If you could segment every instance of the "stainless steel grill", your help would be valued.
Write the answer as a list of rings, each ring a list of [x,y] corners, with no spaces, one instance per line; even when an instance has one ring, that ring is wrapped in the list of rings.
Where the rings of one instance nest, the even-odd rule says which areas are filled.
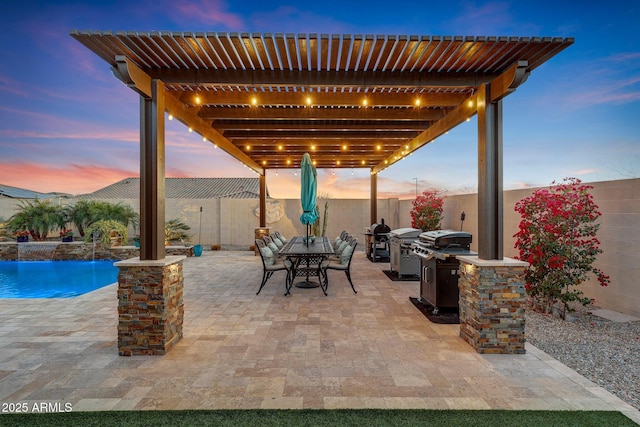
[[[476,255],[469,249],[472,241],[472,234],[451,230],[436,230],[422,233],[412,245],[413,251],[420,259],[420,300],[434,306],[433,313],[436,314],[440,308],[459,309],[459,292],[458,288],[459,268],[459,262],[456,257],[462,255]]]
[[[399,277],[406,276],[420,276],[420,257],[412,250],[412,245],[417,239],[422,230],[413,228],[401,228],[393,230],[389,233],[390,243],[390,270],[396,273]]]

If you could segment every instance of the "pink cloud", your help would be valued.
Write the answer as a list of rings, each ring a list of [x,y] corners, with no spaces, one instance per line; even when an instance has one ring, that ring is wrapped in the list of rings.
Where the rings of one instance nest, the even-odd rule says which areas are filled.
[[[225,2],[218,0],[196,0],[192,1],[183,1],[172,3],[173,7],[185,18],[192,22],[198,22],[211,26],[219,26],[220,24],[231,29],[236,30],[244,29],[244,23],[241,15],[231,13],[225,10],[228,8]]]
[[[6,185],[42,192],[64,192],[74,194],[80,194],[92,192],[125,178],[139,175],[138,171],[94,165],[82,164],[84,165],[73,164],[62,167],[56,167],[49,165],[27,162],[9,162],[0,164],[0,182]]]

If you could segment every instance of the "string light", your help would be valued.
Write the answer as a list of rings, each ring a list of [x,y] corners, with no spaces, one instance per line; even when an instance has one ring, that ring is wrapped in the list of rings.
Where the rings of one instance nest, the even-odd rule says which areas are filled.
[[[168,120],[173,120],[173,116],[174,115],[170,114],[169,113]]]
[[[188,129],[189,134],[190,133],[194,132],[193,131],[193,130],[190,126]]]

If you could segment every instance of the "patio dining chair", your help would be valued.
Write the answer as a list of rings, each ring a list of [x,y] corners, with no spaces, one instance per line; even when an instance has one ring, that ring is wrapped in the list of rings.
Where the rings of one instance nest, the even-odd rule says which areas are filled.
[[[262,279],[257,295],[259,294],[267,281],[272,276],[274,272],[281,271],[286,271],[285,288],[286,291],[285,296],[289,291],[292,281],[291,272],[292,264],[290,260],[287,259],[283,260],[279,260],[272,251],[265,243],[262,239],[255,239],[255,243],[259,250],[263,266],[263,274]]]
[[[276,231],[273,234],[274,236],[280,240],[283,244],[287,243],[288,239],[285,238],[280,232]]]
[[[354,293],[357,293],[354,286],[351,278],[350,269],[351,261],[357,245],[357,238],[352,238],[349,243],[349,244],[342,252],[340,261],[336,262],[335,260],[329,259],[323,261],[321,268],[325,290],[328,286],[328,274],[327,270],[333,270],[344,271]]]
[[[279,256],[279,251],[281,247],[280,247],[276,244],[271,236],[266,235],[262,237],[262,239],[267,247],[269,247],[273,252],[278,259]]]

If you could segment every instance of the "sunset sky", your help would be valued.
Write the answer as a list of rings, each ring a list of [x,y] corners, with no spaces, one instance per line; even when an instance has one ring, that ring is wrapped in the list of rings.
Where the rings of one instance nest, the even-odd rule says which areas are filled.
[[[446,2],[332,1],[305,2],[200,0],[82,1],[4,1],[0,9],[4,24],[0,46],[0,184],[44,192],[88,193],[127,177],[139,176],[139,97],[113,76],[107,63],[69,36],[69,30],[275,32],[284,33],[575,37],[575,43],[532,73],[526,83],[504,100],[504,189],[546,185],[572,175],[586,182],[640,177],[640,1],[450,1]],[[378,175],[378,192],[381,197],[415,197],[416,177],[419,191],[433,187],[453,193],[475,191],[477,184],[477,121],[471,120]],[[256,175],[233,158],[207,144],[176,121],[166,123],[166,169],[168,177],[244,177]],[[369,170],[318,170],[319,193],[335,198],[369,198]],[[299,198],[299,177],[284,171],[267,173],[267,185],[273,198]]]

